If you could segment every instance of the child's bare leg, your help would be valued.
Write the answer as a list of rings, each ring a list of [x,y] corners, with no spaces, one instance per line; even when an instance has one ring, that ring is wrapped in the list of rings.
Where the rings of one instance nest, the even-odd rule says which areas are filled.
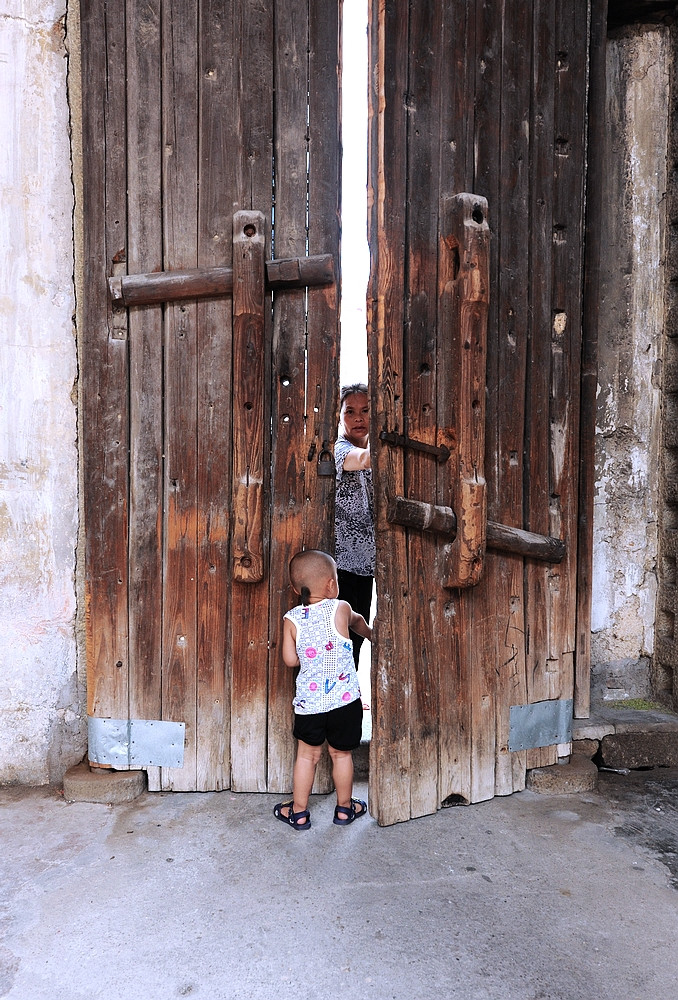
[[[329,747],[329,751],[332,762],[332,774],[337,796],[337,805],[350,807],[353,788],[353,760],[351,751],[342,751]]]
[[[307,810],[308,802],[314,779],[316,768],[322,752],[322,746],[310,746],[299,739],[293,774],[293,802],[291,811],[296,813]],[[287,809],[282,815],[289,815],[291,810]]]

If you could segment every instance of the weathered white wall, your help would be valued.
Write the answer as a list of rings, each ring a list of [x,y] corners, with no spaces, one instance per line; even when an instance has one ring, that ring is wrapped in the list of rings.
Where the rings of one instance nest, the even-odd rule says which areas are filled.
[[[668,30],[660,28],[610,40],[608,48],[608,138],[602,256],[602,301],[599,337],[599,383],[597,477],[594,524],[594,576],[592,626],[593,701],[649,696],[649,669],[654,643],[660,426],[660,363],[664,312],[663,211],[666,177],[670,49]]]
[[[73,191],[71,173],[66,51],[64,41],[65,0],[5,0],[0,23],[0,783],[39,784],[59,780],[67,767],[81,758],[85,750],[76,660],[75,621],[75,554],[77,538],[77,441],[75,387],[77,373],[74,313]]]

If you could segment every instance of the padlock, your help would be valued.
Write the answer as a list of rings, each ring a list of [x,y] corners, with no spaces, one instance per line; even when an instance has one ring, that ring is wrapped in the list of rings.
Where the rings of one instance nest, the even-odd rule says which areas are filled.
[[[318,457],[317,468],[317,474],[320,476],[334,477],[336,474],[336,469],[333,455],[331,451],[324,445]]]

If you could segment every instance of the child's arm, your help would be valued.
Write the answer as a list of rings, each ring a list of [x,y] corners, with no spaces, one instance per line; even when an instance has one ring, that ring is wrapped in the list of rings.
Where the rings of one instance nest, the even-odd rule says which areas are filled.
[[[283,622],[283,631],[282,654],[284,663],[289,667],[294,667],[299,665],[299,661],[296,649],[296,627],[290,619],[285,618]]]
[[[372,642],[372,629],[367,623],[362,615],[351,610],[349,621],[349,628],[353,630],[354,632]]]
[[[358,613],[354,612],[349,603],[343,600],[339,601],[335,623],[339,631],[347,637],[349,628],[370,641],[372,641],[372,630],[365,620],[363,616]]]

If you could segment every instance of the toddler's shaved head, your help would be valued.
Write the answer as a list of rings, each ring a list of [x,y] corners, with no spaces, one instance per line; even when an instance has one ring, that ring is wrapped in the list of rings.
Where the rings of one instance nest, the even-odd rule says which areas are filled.
[[[317,594],[327,580],[336,570],[336,564],[333,558],[327,553],[320,550],[306,550],[296,554],[290,562],[289,567],[290,580],[295,591],[304,599],[306,590],[309,594]]]

